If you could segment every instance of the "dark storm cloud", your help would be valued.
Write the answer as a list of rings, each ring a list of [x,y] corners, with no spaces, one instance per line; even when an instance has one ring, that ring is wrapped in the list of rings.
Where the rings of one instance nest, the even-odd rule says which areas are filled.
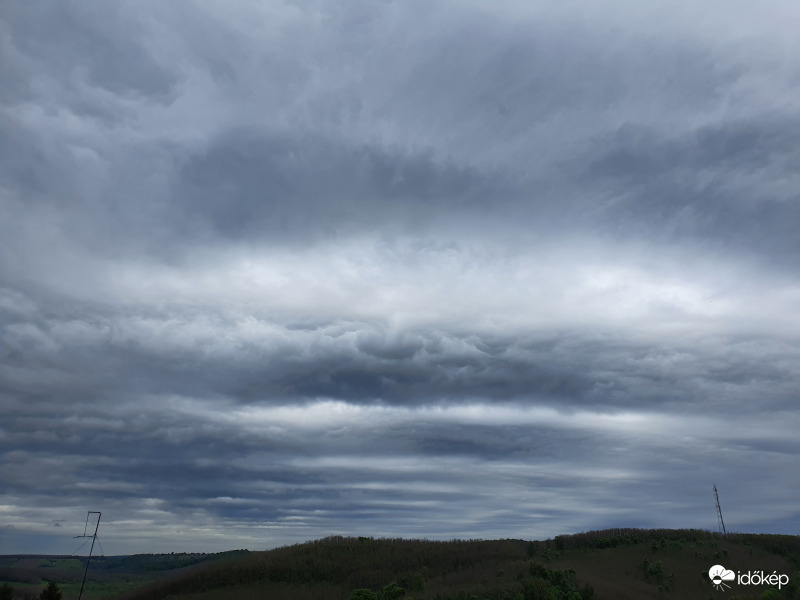
[[[408,153],[400,149],[353,147],[314,136],[255,136],[246,132],[234,132],[215,142],[200,155],[189,157],[182,168],[179,187],[173,194],[183,202],[173,206],[175,222],[196,220],[224,238],[248,239],[270,243],[349,234],[365,228],[379,227],[388,231],[416,229],[431,221],[444,223],[445,217],[463,219],[463,212],[481,210],[486,197],[493,196],[502,204],[508,194],[497,175],[439,162],[428,152]]]
[[[595,404],[618,407],[691,402],[709,386],[730,385],[728,394],[746,395],[751,388],[763,383],[771,386],[761,401],[771,405],[791,402],[791,389],[799,383],[797,369],[792,366],[798,350],[757,337],[728,338],[723,345],[710,341],[706,347],[676,341],[654,345],[617,335],[584,335],[559,330],[523,335],[442,332],[410,329],[394,333],[376,322],[329,323],[314,330],[296,330],[275,322],[188,313],[184,315],[133,314],[104,318],[91,314],[44,318],[29,313],[24,322],[10,323],[4,327],[4,390],[9,396],[42,397],[57,393],[57,405],[68,409],[76,403],[101,403],[110,398],[132,399],[138,394],[168,394],[231,399],[238,402],[301,403],[324,397],[356,403],[429,404],[476,397],[488,401],[545,402],[565,407]],[[254,332],[251,340],[239,339],[233,332]]]
[[[748,115],[685,131],[695,141],[696,153],[642,107],[665,106],[665,120],[715,109],[721,101],[736,104],[738,88],[751,72],[746,66],[685,34],[680,45],[667,35],[629,29],[612,36],[603,21],[593,22],[554,10],[536,11],[515,27],[498,15],[487,23],[469,10],[455,21],[427,8],[441,29],[435,37],[420,35],[419,48],[393,28],[390,43],[377,47],[369,41],[392,19],[412,23],[412,14],[394,7],[366,18],[355,9],[329,11],[332,27],[321,30],[324,41],[353,60],[349,84],[317,90],[313,73],[340,72],[342,65],[316,47],[297,46],[316,66],[294,59],[295,72],[277,68],[269,36],[255,51],[270,75],[268,101],[245,125],[219,128],[212,120],[200,123],[195,144],[165,140],[154,130],[146,143],[119,134],[114,147],[99,150],[106,164],[90,172],[78,156],[46,141],[54,136],[9,122],[7,139],[31,149],[20,158],[16,176],[73,205],[80,218],[63,224],[80,227],[101,246],[132,236],[130,252],[209,242],[206,233],[263,242],[345,234],[366,228],[428,230],[457,222],[499,219],[502,229],[558,229],[626,230],[666,228],[690,239],[709,235],[729,239],[730,227],[761,214],[726,210],[751,195],[739,182],[721,200],[698,199],[704,179],[686,175],[686,167],[705,174],[705,161],[719,157],[709,177],[726,180],[732,167],[750,172],[774,153],[791,149],[792,130]],[[178,15],[166,10],[144,16],[100,6],[60,6],[63,17],[21,4],[8,6],[8,42],[19,56],[15,64],[35,63],[60,104],[80,119],[75,102],[83,97],[66,77],[81,69],[59,68],[56,60],[87,59],[86,90],[104,89],[123,97],[128,90],[140,90],[145,107],[163,90],[182,82],[184,97],[191,89],[187,73],[239,71],[209,88],[231,97],[231,107],[258,92],[263,75],[248,61],[242,38],[206,14]],[[270,118],[288,97],[272,95],[272,88],[289,90],[303,98],[289,119],[309,119],[303,126],[285,128]],[[396,128],[403,121],[406,131],[372,141],[360,133],[365,125]],[[178,22],[172,62],[157,18]],[[795,218],[791,207],[773,205],[766,216],[777,228]],[[770,180],[791,176],[791,155],[771,162]],[[608,203],[608,177],[616,179],[607,220],[596,221],[597,201]],[[137,129],[143,124],[132,103],[116,113]],[[349,105],[351,125],[326,115],[326,108]],[[333,34],[337,23],[357,23],[353,38],[341,39]],[[74,179],[97,178],[90,194]],[[83,143],[95,152],[107,134]],[[569,183],[575,178],[587,184],[576,194]],[[792,244],[788,228],[777,239]],[[785,121],[796,121],[792,109],[785,109]],[[46,44],[31,44],[49,30]],[[747,183],[752,187],[764,185],[763,177]],[[748,132],[734,131],[749,119]],[[308,19],[304,26],[313,32],[316,21]],[[598,148],[585,156],[586,142]],[[45,102],[42,91],[31,103]],[[214,68],[212,57],[226,67]]]
[[[787,265],[797,260],[798,253],[797,238],[792,232],[800,221],[800,206],[797,202],[797,178],[789,167],[800,159],[797,148],[800,135],[796,113],[782,111],[703,127],[672,137],[647,128],[627,125],[594,143],[581,167],[576,163],[575,168],[588,188],[604,190],[594,201],[602,207],[593,213],[596,219],[598,212],[612,229],[620,233],[632,227],[671,239],[701,239],[707,244],[717,244],[736,253],[755,252],[771,262]]]
[[[3,19],[9,71],[9,86],[4,86],[3,99],[7,104],[39,99],[36,87],[43,82],[44,74],[77,95],[79,81],[121,95],[167,96],[176,82],[176,77],[155,60],[147,46],[144,21],[145,17],[123,7],[112,8],[101,3],[68,2],[51,5],[12,2],[4,4]]]
[[[733,504],[729,518],[739,529],[791,532],[800,517],[788,498],[797,487],[796,390],[800,388],[797,277],[798,47],[793,4],[679,7],[669,4],[495,4],[491,11],[472,4],[251,3],[236,6],[10,2],[0,8],[2,83],[0,91],[0,288],[0,523],[4,552],[41,551],[58,546],[51,523],[81,523],[85,509],[102,509],[116,551],[213,550],[230,544],[258,548],[336,533],[433,537],[539,537],[606,526],[714,527],[708,489],[715,480]]]

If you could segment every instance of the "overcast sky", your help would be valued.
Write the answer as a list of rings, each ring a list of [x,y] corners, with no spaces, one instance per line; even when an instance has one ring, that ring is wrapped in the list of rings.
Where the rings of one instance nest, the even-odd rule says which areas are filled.
[[[726,526],[734,531],[800,534],[800,7],[797,2],[490,2],[452,1],[136,2],[8,0],[0,9],[0,553],[69,553],[77,547],[88,510],[103,511],[100,538],[105,553],[261,549],[332,535],[535,539],[605,527],[718,528],[711,485],[718,484]]]

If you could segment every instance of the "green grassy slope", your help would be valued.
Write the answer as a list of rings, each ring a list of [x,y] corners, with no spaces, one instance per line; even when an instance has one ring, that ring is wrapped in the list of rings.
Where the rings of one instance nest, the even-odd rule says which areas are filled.
[[[194,572],[163,579],[122,597],[126,600],[212,600],[239,599],[348,600],[358,588],[371,590],[379,600],[448,600],[502,600],[671,599],[800,599],[800,537],[790,536],[732,534],[725,538],[708,532],[693,530],[613,530],[565,536],[537,543],[518,540],[436,542],[415,540],[333,537],[198,567]],[[769,591],[769,586],[737,586],[723,593],[714,589],[706,573],[714,563],[736,571],[758,570],[787,574],[791,582],[780,590]]]
[[[212,554],[194,553],[132,555],[128,556],[93,557],[83,596],[84,600],[98,600],[111,599],[165,576],[185,574],[205,563],[248,555],[246,550]],[[63,600],[72,600],[78,597],[86,563],[86,557],[8,555],[0,557],[0,586],[6,583],[12,587],[17,598],[28,596],[37,597],[50,580],[56,582],[63,593]]]

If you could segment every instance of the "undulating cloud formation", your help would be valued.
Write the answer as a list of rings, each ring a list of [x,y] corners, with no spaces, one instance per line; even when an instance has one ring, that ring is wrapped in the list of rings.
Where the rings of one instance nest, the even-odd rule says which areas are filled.
[[[800,47],[797,2],[490,2],[453,1],[33,2],[10,0],[0,5],[0,327],[0,552],[72,552],[88,510],[103,511],[100,538],[105,554],[266,548],[332,535],[545,539],[553,535],[609,527],[717,527],[711,484],[718,486],[726,525],[736,531],[800,533]]]

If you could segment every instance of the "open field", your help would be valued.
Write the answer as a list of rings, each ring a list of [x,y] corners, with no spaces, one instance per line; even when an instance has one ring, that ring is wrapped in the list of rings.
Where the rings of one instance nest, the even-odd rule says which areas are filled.
[[[124,556],[92,557],[90,568],[83,594],[85,600],[102,600],[111,599],[168,575],[184,574],[201,564],[247,554],[247,550],[213,554],[197,553],[155,554]],[[86,557],[58,556],[0,555],[0,585],[7,583],[14,589],[16,596],[23,599],[26,595],[37,597],[50,580],[56,582],[63,593],[63,600],[70,600],[78,597],[86,563]]]

